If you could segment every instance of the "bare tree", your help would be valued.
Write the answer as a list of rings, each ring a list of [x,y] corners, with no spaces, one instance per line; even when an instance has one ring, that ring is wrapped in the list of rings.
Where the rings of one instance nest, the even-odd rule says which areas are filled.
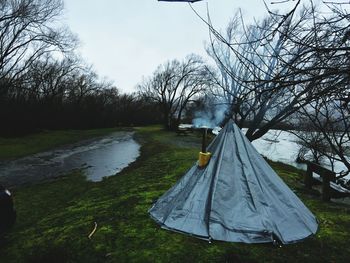
[[[178,125],[185,109],[189,102],[198,94],[206,90],[210,82],[209,74],[207,68],[199,57],[194,55],[190,55],[182,62],[175,60],[166,63],[158,67],[151,78],[145,81],[138,86],[139,93],[144,97],[159,104],[163,114],[165,127],[170,128]]]
[[[257,139],[263,135],[271,128],[285,119],[297,110],[293,106],[300,104],[304,99],[301,88],[297,93],[295,89],[291,91],[289,86],[281,87],[277,89],[272,80],[277,75],[286,70],[282,67],[280,58],[282,57],[288,44],[284,35],[291,29],[291,22],[290,20],[284,25],[285,31],[275,39],[265,42],[266,36],[277,21],[268,18],[258,25],[245,27],[242,21],[241,17],[236,18],[229,26],[227,30],[226,44],[215,40],[211,41],[211,46],[208,52],[215,60],[218,66],[221,78],[216,80],[217,85],[221,87],[219,91],[228,102],[231,113],[235,118],[239,126],[248,125],[248,129],[246,136],[251,140]],[[289,55],[289,60],[292,60],[300,54]],[[227,45],[229,42],[234,44]]]
[[[21,93],[33,94],[30,96],[36,96],[40,100],[44,100],[48,102],[54,100],[62,102],[67,96],[72,83],[72,79],[75,78],[75,74],[81,71],[81,61],[73,58],[69,58],[58,60],[53,59],[50,55],[47,55],[31,63],[25,74],[22,75],[18,92]],[[73,86],[77,89],[77,86]]]
[[[265,134],[268,130],[289,119],[295,112],[309,104],[319,97],[344,90],[344,83],[348,82],[349,76],[348,49],[349,42],[344,40],[345,30],[343,18],[336,20],[338,14],[326,18],[313,5],[302,8],[298,15],[293,11],[284,17],[283,24],[279,15],[272,15],[264,21],[253,26],[245,26],[241,17],[237,18],[228,28],[226,38],[216,38],[211,41],[211,48],[209,53],[214,57],[222,77],[215,82],[222,87],[223,95],[230,98],[229,102],[233,115],[239,115],[241,124],[245,121],[248,128],[246,135],[250,140],[255,140]]]
[[[58,19],[62,13],[63,5],[63,1],[59,0],[10,0],[0,2],[0,82],[5,80],[7,81],[15,79],[31,65],[35,61],[44,54],[57,51],[67,51],[72,49],[75,45],[75,41],[68,29],[63,26],[59,26]]]

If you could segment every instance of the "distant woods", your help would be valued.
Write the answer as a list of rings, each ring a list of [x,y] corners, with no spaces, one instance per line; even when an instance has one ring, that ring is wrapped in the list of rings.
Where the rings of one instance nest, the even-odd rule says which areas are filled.
[[[77,40],[67,27],[61,23],[61,16],[63,9],[63,0],[12,0],[8,1],[0,1],[0,135],[14,135],[23,134],[44,129],[83,128],[111,127],[121,125],[147,124],[157,122],[157,105],[145,101],[134,95],[121,94],[116,87],[106,81],[101,81],[91,67],[75,55]]]

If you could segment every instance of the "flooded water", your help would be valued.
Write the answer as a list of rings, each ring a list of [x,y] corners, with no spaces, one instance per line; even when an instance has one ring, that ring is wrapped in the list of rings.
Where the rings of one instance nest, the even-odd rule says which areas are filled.
[[[296,167],[300,169],[306,170],[306,164],[302,164],[295,162],[298,155],[299,147],[296,136],[290,132],[277,130],[271,130],[261,138],[257,140],[253,141],[252,145],[253,144],[259,153],[271,160],[276,161],[282,162]],[[346,166],[342,163],[338,161],[334,161],[334,171],[338,173],[343,171],[347,171]],[[331,169],[331,164],[326,158],[321,164],[326,168]],[[344,178],[350,179],[350,174]],[[306,157],[311,158],[310,153]]]
[[[18,159],[13,161],[0,163],[0,182],[3,182],[7,187],[42,181],[46,179],[55,178],[67,173],[75,169],[83,169],[86,175],[87,179],[95,182],[100,181],[105,177],[114,175],[126,167],[140,155],[140,146],[133,138],[133,132],[116,132],[101,138],[84,141],[75,144],[49,151]]]

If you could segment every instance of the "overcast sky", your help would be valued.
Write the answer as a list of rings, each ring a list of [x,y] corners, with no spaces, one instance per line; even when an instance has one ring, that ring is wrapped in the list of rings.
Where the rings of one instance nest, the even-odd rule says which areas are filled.
[[[120,90],[126,92],[132,92],[137,83],[141,81],[143,76],[147,77],[155,70],[158,65],[174,58],[181,59],[187,55],[193,53],[205,56],[204,44],[208,37],[208,28],[193,12],[187,3],[179,3],[159,2],[155,0],[65,0],[65,16],[66,22],[73,32],[78,35],[81,42],[79,52],[88,63],[92,64],[99,75],[113,81]],[[247,20],[251,20],[255,17],[260,18],[267,13],[262,0],[205,0],[191,5],[205,17],[206,13],[206,3],[208,3],[213,25],[218,29],[224,29],[230,19],[238,8],[242,9]]]

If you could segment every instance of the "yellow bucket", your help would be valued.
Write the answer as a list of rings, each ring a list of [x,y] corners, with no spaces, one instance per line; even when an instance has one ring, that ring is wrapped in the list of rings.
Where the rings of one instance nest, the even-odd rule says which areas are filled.
[[[211,153],[210,152],[202,153],[204,152],[199,152],[199,158],[198,165],[200,168],[204,168],[208,163],[210,159],[211,155]]]

